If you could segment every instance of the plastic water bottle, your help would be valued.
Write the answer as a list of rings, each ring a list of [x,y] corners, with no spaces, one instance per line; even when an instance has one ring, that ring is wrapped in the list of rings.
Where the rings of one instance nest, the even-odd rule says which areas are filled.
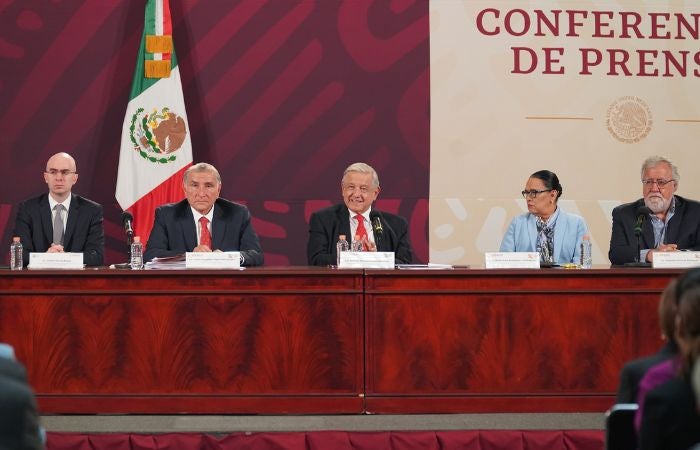
[[[580,264],[582,269],[588,269],[592,268],[592,244],[590,240],[590,235],[584,235],[582,239],[580,256],[581,258]]]
[[[133,239],[130,250],[131,250],[131,259],[130,264],[132,270],[139,270],[143,268],[143,246],[141,242],[139,236],[134,236]]]
[[[339,235],[339,239],[336,245],[337,255],[337,265],[340,265],[340,256],[341,252],[345,251],[349,251],[350,247],[349,243],[346,239],[346,235]]]
[[[363,245],[361,239],[359,235],[356,235],[351,245],[351,251],[355,252],[359,252],[363,251]]]
[[[19,237],[14,236],[12,239],[10,250],[10,266],[11,270],[23,270],[23,246]]]

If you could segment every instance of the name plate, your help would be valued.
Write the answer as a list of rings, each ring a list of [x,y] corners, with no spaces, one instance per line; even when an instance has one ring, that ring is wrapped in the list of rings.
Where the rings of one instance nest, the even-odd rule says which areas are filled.
[[[394,269],[395,257],[394,252],[358,252],[344,251],[340,253],[339,268],[360,268],[367,269],[371,268],[380,269]]]
[[[540,256],[538,252],[487,252],[484,254],[485,258],[485,269],[533,268],[536,269],[540,268]]]
[[[653,252],[652,267],[655,268],[688,268],[700,266],[700,252],[696,251],[677,251],[673,252]]]
[[[240,252],[186,252],[185,267],[188,269],[240,269]]]
[[[66,252],[62,253],[43,253],[33,252],[29,254],[29,269],[83,269],[83,253],[70,253]]]

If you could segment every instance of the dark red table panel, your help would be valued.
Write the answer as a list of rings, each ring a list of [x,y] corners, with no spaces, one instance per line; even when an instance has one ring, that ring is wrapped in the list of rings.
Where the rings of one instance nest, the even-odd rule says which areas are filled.
[[[85,413],[96,412],[161,413],[165,412],[220,413],[360,413],[363,409],[363,284],[362,271],[338,271],[304,269],[235,271],[111,271],[47,272],[0,273],[0,340],[14,344],[19,358],[26,364],[43,412]]]
[[[407,412],[604,411],[612,404],[621,366],[628,359],[655,352],[661,344],[657,311],[659,294],[677,271],[624,269],[562,270],[539,270],[367,271],[365,285],[366,329],[366,407],[369,412]]]

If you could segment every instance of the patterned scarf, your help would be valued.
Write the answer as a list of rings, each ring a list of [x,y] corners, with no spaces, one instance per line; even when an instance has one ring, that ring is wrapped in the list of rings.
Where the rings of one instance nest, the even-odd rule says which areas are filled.
[[[553,239],[555,223],[548,226],[547,223],[538,217],[536,223],[538,233],[537,237],[536,248],[540,255],[541,262],[550,264],[554,262],[553,255]]]

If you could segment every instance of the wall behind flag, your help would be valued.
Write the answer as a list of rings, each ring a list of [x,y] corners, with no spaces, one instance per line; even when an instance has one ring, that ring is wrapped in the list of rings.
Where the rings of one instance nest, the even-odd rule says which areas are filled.
[[[634,0],[603,2],[538,0],[526,3],[510,0],[430,1],[431,41],[431,118],[430,259],[438,263],[483,264],[483,251],[497,251],[510,220],[527,209],[520,194],[530,173],[546,168],[557,173],[565,191],[559,204],[566,210],[584,216],[592,233],[594,264],[607,264],[613,206],[641,198],[640,167],[646,157],[657,154],[668,157],[679,167],[681,178],[677,194],[696,199],[700,196],[700,179],[694,175],[698,160],[696,147],[700,136],[700,108],[696,99],[700,68],[697,8],[689,2],[641,2]]]
[[[171,2],[174,36],[190,128],[194,160],[214,163],[223,175],[222,196],[246,203],[252,210],[268,264],[305,264],[308,216],[317,208],[340,201],[340,177],[347,164],[361,160],[376,166],[383,184],[379,207],[408,217],[417,257],[428,260],[427,233],[429,162],[429,57],[428,2],[382,2],[270,1],[201,2],[188,0]],[[119,218],[121,213],[114,198],[121,131],[143,24],[143,2],[85,2],[43,2],[29,8],[22,2],[12,2],[0,10],[4,44],[0,48],[0,157],[7,163],[8,185],[0,199],[0,229],[4,242],[9,242],[16,206],[22,199],[47,191],[41,173],[50,154],[64,150],[76,156],[80,178],[73,190],[105,205],[108,264],[121,261],[125,251]]]

